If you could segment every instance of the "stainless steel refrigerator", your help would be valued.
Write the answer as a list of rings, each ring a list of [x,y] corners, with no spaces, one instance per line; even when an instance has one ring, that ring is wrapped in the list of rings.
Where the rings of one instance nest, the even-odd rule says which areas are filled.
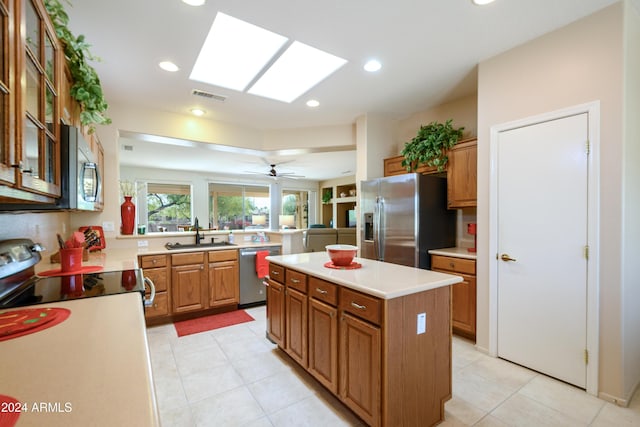
[[[456,211],[447,209],[447,178],[413,173],[365,181],[361,182],[360,199],[360,209],[362,222],[361,237],[361,257],[426,269],[430,269],[430,257],[427,250],[455,246],[456,220]]]

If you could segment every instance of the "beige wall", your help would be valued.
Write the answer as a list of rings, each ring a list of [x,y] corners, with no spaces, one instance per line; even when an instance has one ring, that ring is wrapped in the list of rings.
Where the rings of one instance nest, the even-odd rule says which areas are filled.
[[[405,143],[415,137],[421,125],[426,125],[434,121],[444,122],[449,119],[453,119],[452,125],[456,128],[464,127],[464,134],[463,138],[472,137],[477,135],[477,94],[475,94],[416,113],[405,119],[398,121],[394,134],[394,142],[395,146],[394,155],[399,155],[403,148]]]
[[[625,395],[630,395],[637,386],[640,379],[640,317],[640,263],[637,258],[640,253],[640,192],[638,188],[640,180],[640,109],[640,10],[627,3],[624,25],[625,33],[625,45],[624,112],[623,178],[624,182],[623,204],[623,222],[625,229],[623,236],[623,314],[624,329],[622,338],[624,343],[623,352],[624,364],[623,368],[624,390]]]
[[[622,156],[623,142],[623,79],[623,4],[618,3],[588,17],[479,64],[478,111],[478,278],[478,325],[477,346],[487,349],[489,345],[489,293],[488,273],[491,257],[488,251],[489,231],[489,133],[491,126],[563,108],[598,100],[601,104],[600,207],[600,362],[599,388],[602,395],[617,398],[626,398],[623,376],[622,359],[623,340],[620,315],[622,307],[621,244],[624,229],[621,225],[623,197]],[[542,174],[545,165],[540,165]]]
[[[45,251],[41,254],[45,260],[52,254],[58,251],[58,246],[56,234],[60,234],[66,241],[71,235],[72,230],[70,226],[70,214],[66,212],[57,212],[53,213],[4,213],[0,214],[0,240],[19,238],[29,238],[45,247]]]

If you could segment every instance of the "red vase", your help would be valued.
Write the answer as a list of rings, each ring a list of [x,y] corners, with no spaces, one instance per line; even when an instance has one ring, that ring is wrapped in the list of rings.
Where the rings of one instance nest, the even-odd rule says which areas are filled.
[[[135,217],[135,205],[131,201],[131,196],[124,196],[125,201],[121,204],[121,234],[126,235],[132,235],[134,231]]]

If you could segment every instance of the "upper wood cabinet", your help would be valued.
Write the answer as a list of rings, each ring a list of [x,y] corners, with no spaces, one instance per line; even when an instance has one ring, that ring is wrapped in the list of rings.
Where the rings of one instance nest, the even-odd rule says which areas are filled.
[[[63,57],[54,29],[41,0],[2,0],[0,11],[2,18],[2,64],[0,90],[3,98],[2,107],[2,146],[0,154],[0,198],[27,200],[35,202],[53,202],[61,193],[59,103],[60,76]]]
[[[476,207],[477,203],[477,138],[461,140],[452,148],[447,152],[448,160],[443,171],[437,171],[437,167],[429,167],[425,165],[421,165],[414,171],[423,174],[446,173],[448,185],[448,200],[447,207],[452,209],[455,208]],[[390,158],[384,159],[384,176],[391,176],[409,173],[401,164],[404,156],[397,156]]]
[[[15,162],[15,70],[15,32],[9,30],[13,27],[12,23],[15,18],[15,8],[13,0],[0,0],[0,46],[1,50],[0,57],[0,130],[0,183],[8,185],[15,185],[16,173],[12,166]]]
[[[477,139],[473,139],[460,142],[453,147],[448,154],[447,184],[448,190],[448,208],[456,208],[475,207],[477,204]]]

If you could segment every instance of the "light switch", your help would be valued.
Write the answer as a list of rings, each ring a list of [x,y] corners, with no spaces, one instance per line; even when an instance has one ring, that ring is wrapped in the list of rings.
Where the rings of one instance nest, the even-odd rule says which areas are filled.
[[[419,313],[417,316],[417,334],[422,334],[426,332],[426,313]]]

